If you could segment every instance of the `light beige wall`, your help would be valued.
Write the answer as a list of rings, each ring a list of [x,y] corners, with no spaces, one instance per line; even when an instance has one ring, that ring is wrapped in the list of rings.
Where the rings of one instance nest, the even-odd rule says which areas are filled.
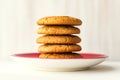
[[[83,22],[82,26],[78,27],[81,29],[81,34],[79,35],[82,39],[82,41],[80,44],[83,48],[83,52],[93,52],[102,53],[106,54],[110,56],[109,60],[120,60],[120,35],[119,37],[120,31],[120,15],[119,17],[120,11],[120,0],[0,0],[0,55],[1,59],[5,60],[9,59],[9,55],[10,55],[17,52],[30,52],[37,51],[37,46],[39,46],[35,43],[35,39],[38,35],[35,32],[38,27],[36,24],[36,20],[39,18],[46,16],[55,15],[67,15],[80,18]]]

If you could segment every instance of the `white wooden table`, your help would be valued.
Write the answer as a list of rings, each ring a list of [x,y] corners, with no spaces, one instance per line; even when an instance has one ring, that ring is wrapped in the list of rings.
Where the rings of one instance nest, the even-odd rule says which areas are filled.
[[[114,61],[110,62],[112,61],[106,61],[88,70],[84,71],[68,72],[54,72],[38,71],[30,69],[28,69],[22,65],[18,64],[14,62],[0,62],[0,80],[120,80],[120,62],[114,62],[116,61],[112,62]]]

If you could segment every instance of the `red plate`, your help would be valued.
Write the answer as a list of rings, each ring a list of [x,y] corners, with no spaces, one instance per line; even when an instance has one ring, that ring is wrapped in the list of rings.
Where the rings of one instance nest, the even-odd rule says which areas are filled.
[[[27,65],[29,69],[30,67],[36,69],[40,70],[53,71],[71,71],[80,70],[84,70],[96,65],[104,61],[107,56],[103,54],[93,53],[80,53],[82,56],[82,58],[78,58],[64,59],[47,59],[39,58],[39,56],[41,53],[34,52],[32,53],[18,53],[13,55],[12,57],[16,62],[24,64],[26,67]]]
[[[79,58],[79,59],[95,59],[95,58],[106,58],[107,56],[103,54],[98,54],[98,53],[80,53],[82,55],[82,58]],[[41,53],[22,53],[21,54],[19,53],[19,54],[14,54],[13,56],[16,56],[16,57],[24,57],[24,58],[39,58],[39,56]],[[74,58],[74,59],[78,59],[78,58]],[[73,59],[73,58],[72,59]]]

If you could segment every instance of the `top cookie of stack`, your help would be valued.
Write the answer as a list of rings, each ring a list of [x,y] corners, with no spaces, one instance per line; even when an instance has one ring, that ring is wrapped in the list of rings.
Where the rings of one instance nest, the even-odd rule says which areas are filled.
[[[77,24],[77,26],[82,24],[82,21],[79,19],[73,17],[67,16],[48,16],[50,17],[45,17],[38,20],[37,23],[39,25],[43,25],[43,26],[38,28],[37,33],[40,34],[47,34],[42,36],[41,36],[37,38],[36,42],[39,44],[45,44],[40,46],[39,45],[38,52],[42,53],[40,55],[41,58],[77,58],[81,57],[80,54],[74,53],[72,52],[76,51],[80,51],[81,50],[81,46],[77,45],[81,40],[78,36],[72,35],[73,34],[78,34],[80,33],[80,29],[73,26],[76,26]]]

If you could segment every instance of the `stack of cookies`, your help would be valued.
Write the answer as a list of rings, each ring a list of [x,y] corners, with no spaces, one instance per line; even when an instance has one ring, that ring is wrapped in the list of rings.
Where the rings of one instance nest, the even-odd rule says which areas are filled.
[[[38,20],[37,23],[38,25],[42,25],[42,27],[40,27],[37,29],[37,33],[39,34],[43,34],[43,35],[38,37],[36,40],[36,42],[39,44],[43,44],[38,47],[38,52],[40,52],[41,53],[39,57],[42,58],[79,58],[82,56],[79,54],[75,52],[77,51],[81,51],[81,46],[76,44],[82,40],[79,37],[74,35],[74,34],[78,34],[80,33],[80,29],[73,26],[77,26],[82,24],[82,21],[79,19],[73,17],[67,16],[48,16],[50,17],[45,17]]]

